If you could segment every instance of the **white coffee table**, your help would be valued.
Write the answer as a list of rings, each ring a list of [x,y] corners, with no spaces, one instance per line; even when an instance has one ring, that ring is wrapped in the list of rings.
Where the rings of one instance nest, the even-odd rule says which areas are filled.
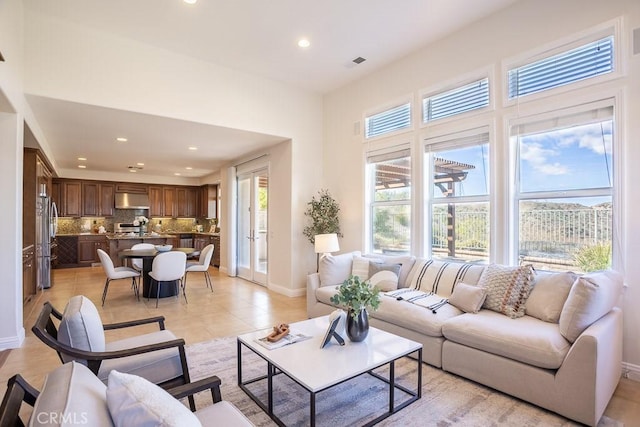
[[[326,348],[320,349],[320,345],[328,325],[328,316],[316,318],[290,324],[291,331],[311,336],[313,338],[276,349],[270,350],[257,343],[256,339],[264,337],[269,331],[263,330],[241,335],[237,338],[238,385],[280,426],[285,425],[273,412],[273,376],[281,373],[292,379],[310,393],[310,425],[315,427],[316,411],[316,395],[322,391],[363,374],[367,373],[389,384],[389,404],[388,411],[366,425],[373,425],[421,398],[422,374],[422,344],[372,327],[364,341],[355,344],[345,337],[346,344],[342,347],[333,340]],[[395,383],[394,361],[417,352],[417,390],[410,390]],[[267,362],[267,371],[266,375],[244,380],[242,369],[242,346],[251,350]],[[246,385],[266,380],[268,402],[262,402]],[[398,390],[406,394],[410,397],[399,404],[394,403],[394,393]],[[389,378],[383,377],[372,370],[389,364]]]

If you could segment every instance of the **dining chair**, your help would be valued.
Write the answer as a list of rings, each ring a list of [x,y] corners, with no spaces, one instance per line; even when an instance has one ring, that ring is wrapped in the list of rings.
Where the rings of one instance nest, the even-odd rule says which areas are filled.
[[[208,270],[214,250],[214,244],[210,244],[203,248],[200,254],[198,262],[188,262],[186,266],[183,285],[184,286],[183,291],[186,290],[187,274],[190,272],[203,272],[205,276],[205,280],[207,285],[213,293],[213,289],[211,279]]]
[[[151,250],[155,249],[155,245],[148,243],[137,243],[139,244],[134,244],[131,248],[131,250]],[[140,272],[144,271],[143,270],[143,260],[139,258],[132,258],[131,261],[131,267]]]
[[[103,249],[97,249],[97,251],[101,264],[106,275],[106,281],[104,287],[102,298],[102,306],[104,306],[109,284],[113,280],[127,279],[132,278],[132,287],[137,298],[139,301],[139,294],[138,283],[136,279],[140,277],[141,273],[133,268],[127,267],[115,267],[109,255]]]
[[[186,303],[187,301],[185,293],[184,295],[183,278],[185,273],[186,263],[186,253],[179,251],[169,251],[157,255],[153,260],[151,272],[148,273],[152,280],[152,284],[156,283],[157,292],[156,309],[158,306],[161,284],[167,282],[173,282],[176,287],[176,296],[179,296],[178,282],[183,288],[183,292]]]

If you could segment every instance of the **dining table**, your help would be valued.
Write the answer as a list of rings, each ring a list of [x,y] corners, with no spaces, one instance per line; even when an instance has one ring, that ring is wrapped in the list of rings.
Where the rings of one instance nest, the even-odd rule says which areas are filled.
[[[143,286],[142,295],[148,298],[151,296],[155,297],[157,292],[156,283],[153,283],[149,273],[152,269],[153,261],[156,256],[165,252],[154,249],[124,249],[118,252],[118,257],[121,259],[142,259],[142,278]],[[160,290],[160,297],[162,298],[176,295],[176,287],[172,286],[163,286]],[[179,251],[184,252],[187,256],[187,258],[198,256],[200,251],[194,248],[172,248],[171,251]]]

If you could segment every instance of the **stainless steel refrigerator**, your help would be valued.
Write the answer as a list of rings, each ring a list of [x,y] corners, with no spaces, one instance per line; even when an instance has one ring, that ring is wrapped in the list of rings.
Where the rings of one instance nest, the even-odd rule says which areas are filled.
[[[37,289],[43,289],[50,288],[52,283],[51,278],[51,273],[52,251],[57,230],[58,212],[55,204],[47,194],[45,185],[42,184],[36,205],[36,249],[37,271]]]

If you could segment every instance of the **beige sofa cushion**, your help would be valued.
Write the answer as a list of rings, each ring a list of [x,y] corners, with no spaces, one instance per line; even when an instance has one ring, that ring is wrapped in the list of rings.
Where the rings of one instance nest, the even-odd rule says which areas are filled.
[[[477,314],[463,314],[447,320],[442,327],[442,332],[446,339],[464,345],[545,369],[556,369],[560,367],[570,348],[570,344],[562,335],[557,324],[547,322],[528,316],[512,319],[494,311],[482,310]]]
[[[204,427],[251,427],[255,425],[241,413],[239,409],[229,402],[225,401],[222,401],[199,409],[194,413]]]
[[[71,298],[65,307],[58,332],[58,340],[62,343],[77,349],[94,352],[101,352],[105,351],[105,338],[103,326],[100,316],[94,304],[86,296],[78,295]],[[66,362],[73,360],[67,356],[63,355],[63,360]]]
[[[333,286],[341,284],[350,277],[352,270],[353,256],[360,256],[362,252],[356,251],[338,255],[333,255],[329,254],[322,256],[319,262],[319,266],[320,286]]]
[[[356,255],[354,255],[352,262],[352,270],[351,275],[359,277],[361,281],[366,281],[369,277],[369,266],[371,259]]]
[[[574,273],[570,272],[556,273],[543,272],[536,273],[532,290],[526,302],[525,309],[526,314],[547,322],[558,323],[562,309],[573,285],[578,276]]]
[[[462,282],[473,285],[477,284],[486,266],[474,264],[426,259],[417,259],[410,276],[410,287],[417,290],[436,293],[443,297],[447,297],[451,295],[456,284]]]
[[[623,289],[623,276],[612,270],[606,270],[585,275],[577,279],[573,285],[560,315],[559,323],[560,331],[567,340],[574,342],[583,331],[594,322],[606,314],[618,304]]]
[[[506,315],[512,318],[516,318],[524,316],[525,312],[525,304],[531,289],[533,274],[533,270],[530,265],[516,266],[518,267],[495,264],[490,264],[484,271],[478,282],[478,286],[486,288],[487,294],[483,307]]]
[[[48,374],[34,407],[29,423],[30,427],[43,426],[51,427],[58,426],[82,425],[91,426],[111,426],[112,422],[107,405],[106,396],[106,386],[85,366],[76,362],[70,362],[59,367]]]

